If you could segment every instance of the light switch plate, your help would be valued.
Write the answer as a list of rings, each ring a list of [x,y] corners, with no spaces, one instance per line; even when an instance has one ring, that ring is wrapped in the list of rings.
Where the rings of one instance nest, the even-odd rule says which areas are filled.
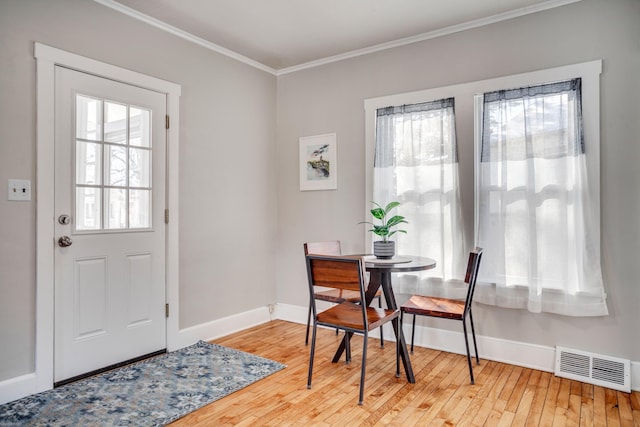
[[[8,179],[8,200],[13,201],[31,201],[31,180]]]

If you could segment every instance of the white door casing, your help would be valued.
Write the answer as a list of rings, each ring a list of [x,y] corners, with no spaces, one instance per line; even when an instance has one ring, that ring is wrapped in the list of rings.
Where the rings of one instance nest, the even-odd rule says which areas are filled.
[[[166,300],[170,307],[170,314],[166,321],[166,344],[168,352],[183,347],[179,331],[179,295],[178,288],[179,266],[179,195],[179,99],[181,92],[180,85],[51,47],[36,42],[33,47],[37,65],[37,166],[36,195],[37,207],[36,314],[35,375],[29,377],[23,389],[27,395],[53,388],[54,368],[54,254],[55,249],[54,182],[54,151],[55,67],[59,65],[80,71],[160,92],[167,94],[167,109],[171,123],[167,137],[167,204],[170,219],[166,229]]]
[[[164,218],[165,196],[165,141],[166,95],[126,84],[57,66],[55,73],[56,90],[55,185],[55,221],[56,238],[68,239],[55,248],[55,301],[54,316],[55,382],[67,379],[146,354],[165,349],[165,229]]]

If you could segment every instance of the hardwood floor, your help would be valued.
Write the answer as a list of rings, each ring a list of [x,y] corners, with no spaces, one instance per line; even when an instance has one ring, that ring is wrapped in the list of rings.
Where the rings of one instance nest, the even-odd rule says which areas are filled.
[[[305,326],[283,321],[274,321],[213,341],[219,344],[259,355],[286,364],[287,368],[198,410],[171,424],[171,426],[371,426],[378,425],[423,426],[640,426],[640,392],[626,393],[556,377],[550,373],[485,360],[474,366],[476,385],[470,385],[465,356],[417,347],[412,359],[417,384],[409,384],[404,376],[395,378],[395,346],[391,341],[382,349],[377,339],[369,339],[364,406],[357,406],[361,361],[362,337],[356,337],[352,342],[352,362],[332,364],[331,359],[340,339],[333,330],[320,329],[318,333],[312,390],[306,388],[309,348],[304,345]]]

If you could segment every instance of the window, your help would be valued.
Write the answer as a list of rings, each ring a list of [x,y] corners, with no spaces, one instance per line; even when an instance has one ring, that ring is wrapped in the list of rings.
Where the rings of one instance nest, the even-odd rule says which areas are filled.
[[[151,157],[150,110],[85,95],[77,94],[76,99],[75,198],[76,219],[75,226],[77,231],[94,231],[137,229],[151,228]]]
[[[423,273],[423,277],[433,278],[437,283],[459,277],[459,273],[464,269],[464,239],[461,219],[458,183],[458,170],[454,107],[454,98],[439,100],[408,105],[394,106],[377,109],[374,169],[373,174],[373,200],[383,205],[393,201],[400,201],[398,213],[408,218],[410,223],[401,225],[408,232],[399,236],[396,242],[398,253],[425,256],[438,259],[436,269]]]
[[[526,309],[533,312],[545,311],[568,315],[606,315],[599,251],[593,244],[592,236],[600,236],[599,223],[594,221],[593,210],[599,208],[590,202],[586,153],[582,129],[582,113],[581,78],[559,82],[484,93],[477,113],[481,125],[477,189],[477,244],[485,249],[481,279],[494,285],[492,304]],[[488,301],[479,295],[478,301]]]
[[[402,293],[422,292],[434,294],[449,286],[439,286],[439,282],[464,275],[464,262],[457,261],[475,245],[485,247],[474,300],[487,304],[575,316],[595,316],[608,314],[600,264],[599,85],[602,61],[593,61],[550,69],[365,100],[366,174],[366,202],[374,200],[382,204],[393,199],[402,202],[399,213],[408,218],[408,234],[398,237],[399,251],[434,258],[440,268],[425,280],[415,280],[417,276],[406,276],[394,282]],[[384,140],[395,141],[383,156],[377,144]],[[483,117],[487,118],[486,145],[482,145]],[[465,239],[463,229],[475,231],[474,238]],[[503,140],[524,141],[529,143],[504,145]],[[515,171],[506,184],[497,179]],[[365,231],[365,243],[370,246],[372,235]],[[390,132],[378,127],[388,120]],[[459,161],[464,165],[463,174],[458,175]],[[422,128],[422,136],[416,140],[417,128]],[[443,100],[438,107],[429,100]],[[510,215],[501,215],[497,205]],[[484,101],[483,94],[487,94],[486,115]],[[416,141],[420,141],[420,151],[416,150]],[[371,207],[367,202],[365,216]]]

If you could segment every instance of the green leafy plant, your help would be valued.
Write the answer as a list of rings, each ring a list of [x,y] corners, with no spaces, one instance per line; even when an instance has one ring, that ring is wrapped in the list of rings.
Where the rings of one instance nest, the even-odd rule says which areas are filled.
[[[371,224],[374,228],[368,230],[381,237],[383,242],[387,242],[390,237],[399,232],[406,234],[406,231],[400,229],[392,230],[392,228],[397,226],[402,223],[409,223],[405,219],[405,217],[400,215],[395,215],[387,218],[391,210],[400,205],[400,203],[396,201],[388,203],[384,208],[376,202],[371,203],[376,206],[370,211],[374,218],[380,221],[380,224],[374,224],[373,222],[365,221],[359,223]]]

